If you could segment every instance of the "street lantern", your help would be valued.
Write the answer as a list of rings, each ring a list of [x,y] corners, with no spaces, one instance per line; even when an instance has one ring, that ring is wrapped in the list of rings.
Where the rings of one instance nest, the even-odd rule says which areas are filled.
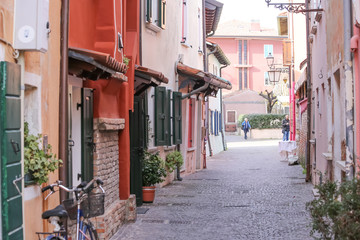
[[[271,69],[273,68],[274,64],[274,55],[273,57],[271,53],[270,52],[266,58],[268,67]]]
[[[275,83],[279,82],[281,73],[281,70],[277,69],[271,69],[268,71],[269,79],[270,82],[275,84]]]

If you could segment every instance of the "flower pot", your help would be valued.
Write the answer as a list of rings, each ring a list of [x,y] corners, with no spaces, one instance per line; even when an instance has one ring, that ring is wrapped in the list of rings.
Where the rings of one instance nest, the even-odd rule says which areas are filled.
[[[155,195],[155,186],[146,186],[145,188],[145,185],[142,189],[143,197],[143,202],[148,203],[152,203],[154,201]]]

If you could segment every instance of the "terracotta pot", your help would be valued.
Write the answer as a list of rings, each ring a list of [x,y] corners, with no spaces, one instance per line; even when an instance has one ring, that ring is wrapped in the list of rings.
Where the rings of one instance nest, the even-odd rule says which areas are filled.
[[[142,189],[143,197],[143,202],[148,203],[152,203],[154,201],[155,195],[155,186],[147,186],[142,188],[143,190]]]

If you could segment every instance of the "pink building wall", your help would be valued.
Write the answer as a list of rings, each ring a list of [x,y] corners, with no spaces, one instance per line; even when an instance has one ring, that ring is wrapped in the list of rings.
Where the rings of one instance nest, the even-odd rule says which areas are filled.
[[[239,36],[238,38],[233,37],[229,38],[221,37],[214,37],[211,39],[217,42],[231,62],[230,66],[222,70],[222,77],[229,80],[232,84],[233,87],[231,92],[241,90],[239,86],[239,67],[246,68],[248,69],[248,88],[257,92],[263,91],[266,89],[271,90],[274,86],[265,86],[264,77],[264,72],[269,70],[266,59],[264,55],[264,45],[273,45],[273,50],[276,63],[282,64],[283,54],[282,43],[285,38],[277,37],[256,37],[256,39],[249,37],[243,37]],[[242,65],[240,65],[239,58],[239,40],[242,40]],[[247,65],[244,57],[244,41],[247,40]],[[243,71],[243,88],[244,90],[244,69]],[[224,91],[224,94],[228,94],[230,91]]]

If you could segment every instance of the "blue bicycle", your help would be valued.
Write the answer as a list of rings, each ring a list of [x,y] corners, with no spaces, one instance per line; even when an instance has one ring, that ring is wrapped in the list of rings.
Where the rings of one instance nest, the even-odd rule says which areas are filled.
[[[53,233],[41,232],[36,232],[39,240],[41,240],[41,236],[46,236],[45,240],[68,240],[68,233],[63,223],[67,220],[68,216],[72,220],[76,220],[76,240],[97,240],[98,236],[95,228],[88,218],[99,216],[104,213],[104,208],[105,192],[102,187],[103,183],[101,179],[92,179],[89,183],[83,182],[75,188],[70,189],[62,185],[61,180],[55,183],[42,188],[42,193],[48,190],[52,191],[46,196],[45,200],[55,192],[55,187],[61,189],[74,195],[74,198],[64,200],[62,204],[51,210],[46,211],[42,214],[42,218],[48,220],[51,224],[55,226]]]

